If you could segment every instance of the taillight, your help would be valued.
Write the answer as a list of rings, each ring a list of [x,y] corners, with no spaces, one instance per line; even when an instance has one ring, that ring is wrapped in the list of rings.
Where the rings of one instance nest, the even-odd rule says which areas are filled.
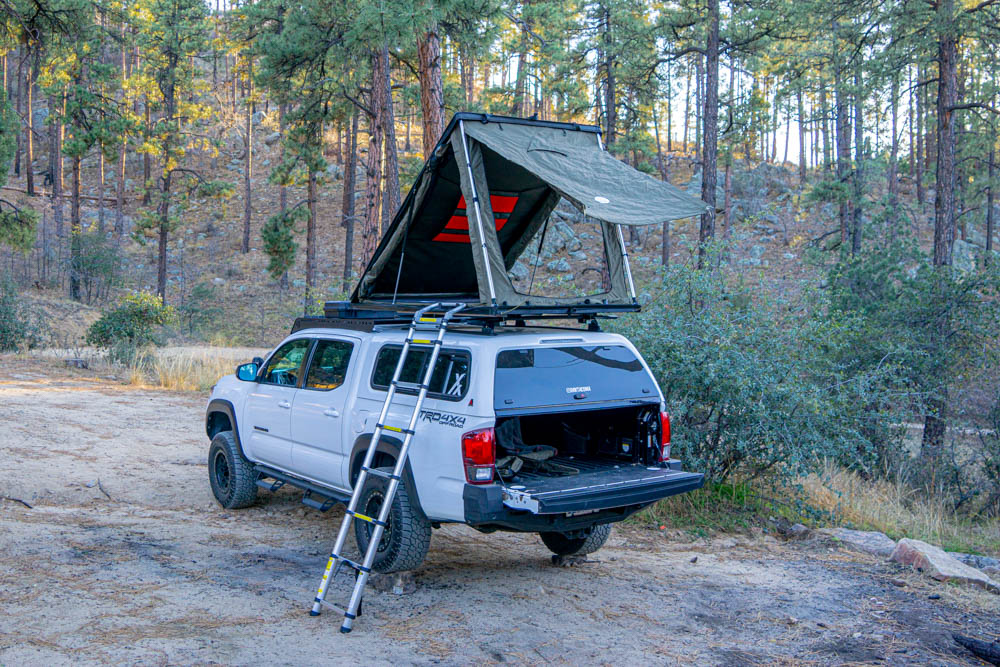
[[[660,419],[661,431],[660,461],[666,463],[670,458],[670,449],[671,433],[670,418],[667,412],[660,412]]]
[[[495,436],[493,427],[465,433],[462,437],[462,448],[465,471],[467,481],[472,484],[482,484],[491,483],[494,475],[495,453]]]

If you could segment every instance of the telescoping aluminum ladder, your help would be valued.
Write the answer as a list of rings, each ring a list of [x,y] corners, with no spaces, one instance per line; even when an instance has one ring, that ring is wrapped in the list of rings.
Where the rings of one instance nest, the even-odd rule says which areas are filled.
[[[359,613],[363,593],[402,475],[422,405],[427,395],[446,330],[451,320],[466,304],[436,303],[416,311],[414,315],[380,414],[343,519],[334,548],[328,561],[310,615],[319,615],[323,604],[344,615],[341,633],[351,632],[353,622]],[[389,479],[387,491],[377,517],[370,517],[356,511],[369,474]],[[403,442],[392,474],[371,467],[380,439],[385,431],[403,434]],[[361,563],[354,562],[343,555],[346,540],[354,519],[372,524],[372,532]],[[331,580],[337,575],[343,565],[353,569],[356,575],[352,594],[345,608],[324,601]],[[417,390],[417,397],[409,422],[405,428],[386,424],[390,408],[399,388]],[[430,349],[430,357],[420,384],[405,383],[400,380],[411,347]],[[435,331],[437,337],[425,339],[416,338],[418,331]],[[442,317],[426,317],[428,312],[446,310]]]

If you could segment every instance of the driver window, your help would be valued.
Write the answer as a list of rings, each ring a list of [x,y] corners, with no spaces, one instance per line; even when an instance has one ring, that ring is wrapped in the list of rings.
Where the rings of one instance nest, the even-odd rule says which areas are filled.
[[[308,389],[325,390],[331,390],[340,386],[344,383],[353,347],[352,343],[336,340],[319,340],[316,347],[304,386]]]
[[[298,339],[287,343],[278,349],[269,360],[259,382],[286,386],[296,386],[303,360],[311,343],[311,339]]]

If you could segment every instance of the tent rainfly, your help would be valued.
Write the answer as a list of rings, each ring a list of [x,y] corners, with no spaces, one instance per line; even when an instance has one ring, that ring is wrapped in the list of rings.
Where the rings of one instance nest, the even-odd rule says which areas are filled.
[[[463,301],[479,306],[481,312],[508,313],[519,308],[552,307],[558,308],[635,306],[636,302],[621,225],[652,225],[705,213],[707,204],[669,184],[655,179],[626,165],[603,150],[599,127],[460,112],[453,117],[385,234],[366,268],[350,301],[356,304],[416,304],[437,301]],[[507,273],[543,227],[562,196],[601,225],[610,289],[601,294],[560,298],[521,294],[513,284]]]

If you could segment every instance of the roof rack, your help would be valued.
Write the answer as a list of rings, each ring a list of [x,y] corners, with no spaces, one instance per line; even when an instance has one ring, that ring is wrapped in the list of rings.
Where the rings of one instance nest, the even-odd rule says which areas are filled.
[[[471,299],[467,307],[453,318],[454,322],[477,326],[490,331],[509,322],[517,326],[525,326],[527,321],[550,320],[575,320],[581,324],[587,324],[591,330],[599,330],[598,319],[614,319],[616,314],[640,311],[639,304],[603,304],[599,303],[570,305],[521,305],[514,308],[505,308],[483,305]],[[291,333],[307,328],[331,327],[364,331],[371,331],[377,325],[410,323],[416,311],[432,304],[428,303],[359,303],[340,301],[331,301],[324,304],[324,316],[303,317],[296,319]],[[428,315],[441,314],[431,310]]]

